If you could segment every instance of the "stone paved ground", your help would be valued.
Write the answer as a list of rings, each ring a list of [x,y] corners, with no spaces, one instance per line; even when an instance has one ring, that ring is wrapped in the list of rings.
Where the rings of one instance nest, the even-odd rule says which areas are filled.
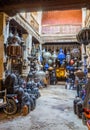
[[[73,113],[73,100],[75,96],[76,93],[75,90],[66,90],[64,86],[65,85],[56,85],[54,86],[50,86],[41,90],[41,96],[37,101],[37,105],[35,110],[30,113],[26,116],[22,116],[17,114],[17,115],[10,117],[3,114],[4,115],[3,117],[1,121],[0,119],[0,130],[87,130],[87,127],[83,125],[81,119],[77,119],[79,118]]]

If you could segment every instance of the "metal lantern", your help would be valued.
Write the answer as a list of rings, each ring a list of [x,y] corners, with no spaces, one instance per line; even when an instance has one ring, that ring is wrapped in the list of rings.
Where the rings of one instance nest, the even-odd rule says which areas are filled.
[[[62,48],[60,50],[57,58],[59,59],[61,65],[63,62],[64,59],[65,61],[65,55]]]
[[[49,66],[50,65],[52,64],[52,60],[50,58],[48,61]]]
[[[34,43],[33,43],[31,51],[31,56],[36,56],[36,49]]]
[[[87,45],[90,41],[90,28],[86,28],[86,27],[82,29],[81,29],[77,35],[76,36],[77,39],[79,43]]]
[[[18,34],[17,31],[14,36],[15,39],[16,37],[17,42],[20,43],[21,43],[21,39]]]
[[[68,51],[66,55],[66,62],[69,63],[71,58],[70,52]]]
[[[21,56],[22,54],[22,49],[20,45],[16,43],[15,44],[11,44],[7,46],[7,55],[11,57]]]
[[[41,79],[45,78],[46,75],[44,71],[40,70],[41,71],[37,71],[35,75],[37,78]]]
[[[73,65],[74,64],[74,60],[72,58],[70,61],[70,65]]]
[[[48,63],[47,62],[44,66],[44,67],[46,71],[49,67]]]
[[[55,51],[54,52],[52,56],[53,61],[54,63],[57,57],[57,55]]]
[[[49,52],[44,52],[43,57],[45,57],[43,58],[47,60],[48,59],[51,57],[51,53]]]
[[[78,57],[80,53],[79,49],[78,48],[74,48],[71,52],[72,56],[74,57]]]
[[[9,34],[9,38],[8,36],[7,41],[8,44],[12,44],[12,41],[13,35],[11,31]]]

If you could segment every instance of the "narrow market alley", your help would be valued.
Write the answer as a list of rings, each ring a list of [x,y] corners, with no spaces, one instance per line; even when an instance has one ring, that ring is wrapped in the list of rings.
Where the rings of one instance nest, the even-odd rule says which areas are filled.
[[[0,130],[87,130],[87,127],[82,124],[82,120],[80,119],[74,114],[73,109],[73,101],[76,94],[76,91],[74,90],[69,90],[65,89],[65,85],[63,84],[61,85],[54,85],[56,86],[51,85],[46,88],[40,89],[41,95],[41,96],[37,101],[36,109],[32,112],[31,112],[26,116],[21,116],[23,115],[13,117],[11,116],[5,116],[5,119],[1,120],[0,123]]]
[[[90,0],[62,0],[32,0],[0,0],[0,130],[90,130]]]

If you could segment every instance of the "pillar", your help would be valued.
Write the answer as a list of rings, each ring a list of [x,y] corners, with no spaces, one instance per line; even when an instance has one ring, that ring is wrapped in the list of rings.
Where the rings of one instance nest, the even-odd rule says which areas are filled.
[[[86,8],[82,8],[82,27],[85,27],[85,23],[86,15]]]
[[[82,8],[82,28],[86,27],[85,26],[86,13],[86,8]],[[84,64],[84,56],[86,52],[85,53],[86,48],[85,50],[85,45],[82,44],[81,47],[82,52],[81,56],[82,54],[82,60]],[[83,68],[84,70],[84,67]]]
[[[27,56],[31,54],[32,44],[32,35],[28,34],[28,36],[26,40],[26,44],[27,54],[26,53]]]
[[[23,59],[26,60],[27,60],[27,50],[25,46],[25,50],[23,47]],[[23,34],[22,37],[24,41],[24,44],[27,46],[26,40],[28,36],[27,34]]]
[[[39,29],[39,34],[41,35],[42,26],[41,21],[42,23],[42,11],[38,12],[38,17]]]
[[[40,49],[38,53],[38,59],[41,63],[42,53],[42,44],[40,42],[39,47]]]
[[[28,60],[28,56],[31,55],[32,43],[32,37],[29,33],[28,35],[23,35],[24,41],[25,39],[26,48],[24,52],[23,60],[24,58],[26,61],[26,69],[24,69],[22,70],[22,74],[24,77],[28,77],[27,76],[30,70],[30,65],[28,64],[30,64]]]
[[[5,15],[2,11],[0,14],[0,91],[2,88],[2,81],[4,77],[4,63],[3,65],[4,61],[4,35],[5,21]]]

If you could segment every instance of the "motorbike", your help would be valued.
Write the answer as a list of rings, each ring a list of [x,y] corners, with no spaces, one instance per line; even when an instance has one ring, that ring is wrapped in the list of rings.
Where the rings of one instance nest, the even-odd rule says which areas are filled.
[[[14,74],[9,74],[6,79],[5,82],[5,88],[7,92],[6,95],[6,105],[3,110],[4,110],[5,113],[9,115],[15,114],[18,110],[18,112],[22,110],[23,106],[27,105],[28,107],[28,113],[31,109],[31,103],[29,98],[31,98],[25,94],[23,85],[22,83],[18,84],[18,80],[17,76],[13,73]]]
[[[6,89],[1,91],[0,92],[1,96],[0,94],[0,108],[3,108],[3,110],[6,114],[11,115],[15,114],[17,111],[17,106],[18,100],[17,99],[17,95],[14,94],[10,95],[12,94],[7,94],[7,90]]]
[[[15,94],[7,94],[6,97],[6,103],[7,101],[5,108],[4,106],[3,110],[7,115],[12,115],[16,113],[18,108],[17,105],[18,104],[17,95]]]

